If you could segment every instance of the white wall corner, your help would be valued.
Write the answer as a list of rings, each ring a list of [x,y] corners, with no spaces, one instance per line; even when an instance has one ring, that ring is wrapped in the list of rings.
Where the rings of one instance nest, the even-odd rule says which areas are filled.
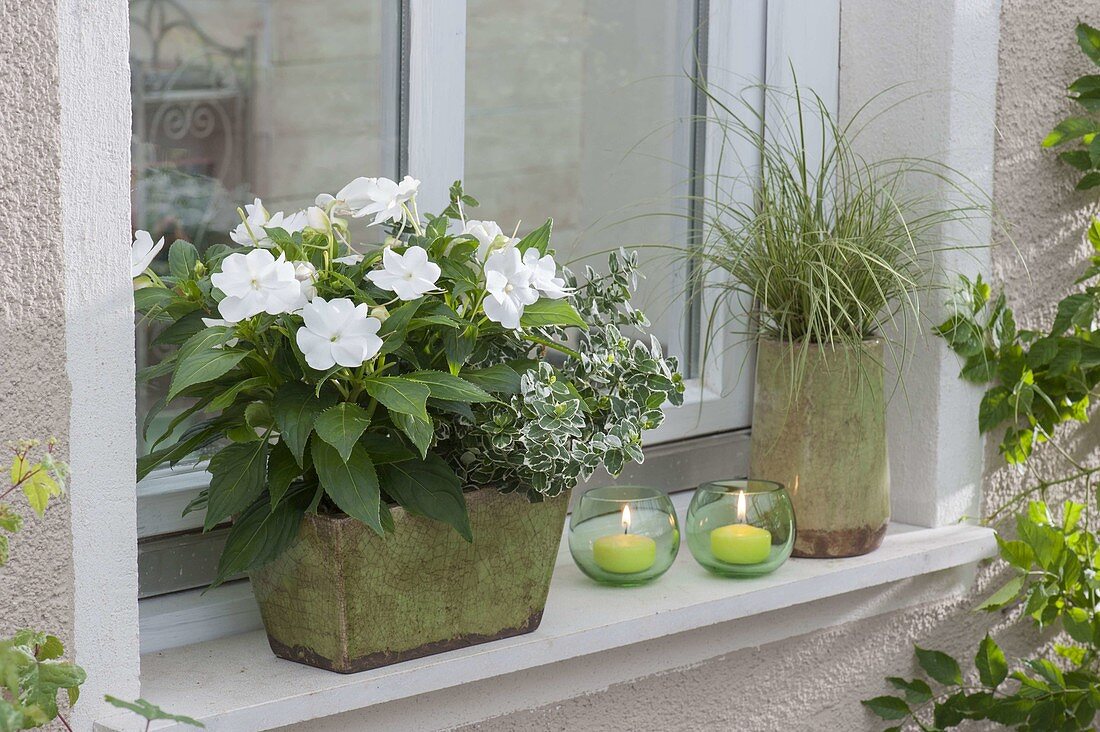
[[[902,155],[936,158],[962,174],[986,195],[992,196],[1000,6],[1000,0],[843,0],[841,19],[840,105],[842,116],[849,115],[874,96],[887,92],[874,104],[878,110],[893,106],[861,135],[857,146],[870,159]],[[977,427],[977,412],[982,390],[958,380],[959,362],[942,341],[927,334],[911,341],[913,350],[905,375],[905,394],[897,394],[889,408],[894,520],[935,527],[979,514],[984,449]],[[938,266],[954,279],[954,273],[989,274],[990,222],[949,227],[942,233],[946,242],[964,243],[973,248],[941,256]],[[931,302],[926,316],[934,323],[942,314],[939,302]]]
[[[132,287],[129,274],[130,210],[130,148],[129,29],[127,0],[58,0],[58,41],[61,114],[61,188],[64,249],[67,369],[72,391],[70,422],[71,501],[75,615],[74,619],[75,659],[89,674],[78,705],[73,709],[73,729],[90,729],[92,719],[110,714],[102,698],[107,693],[130,699],[139,696],[135,458],[135,361]]]

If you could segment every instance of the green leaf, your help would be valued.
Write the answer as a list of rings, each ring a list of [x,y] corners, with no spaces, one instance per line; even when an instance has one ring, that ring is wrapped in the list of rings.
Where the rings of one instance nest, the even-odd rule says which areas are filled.
[[[312,455],[320,483],[326,493],[343,512],[367,525],[379,534],[384,534],[380,516],[380,494],[378,478],[372,461],[364,448],[358,444],[353,447],[350,457],[346,462],[336,449],[324,441],[316,438],[312,442]]]
[[[467,541],[473,540],[467,509],[459,478],[445,461],[434,454],[428,454],[424,460],[410,460],[381,467],[381,476],[386,493],[398,503],[411,512],[444,522],[453,527]]]
[[[994,689],[998,686],[1007,678],[1008,668],[1004,653],[987,632],[979,646],[975,660],[975,666],[978,671],[981,683],[988,688]]]
[[[113,706],[131,711],[148,720],[170,720],[196,727],[203,728],[204,724],[192,718],[186,716],[167,713],[159,707],[145,700],[140,698],[133,702],[128,702],[106,694],[105,701]]]
[[[280,434],[301,466],[305,466],[305,450],[318,415],[335,403],[337,399],[327,392],[317,396],[314,389],[302,382],[287,382],[276,392],[272,406],[273,415]]]
[[[532,304],[525,307],[520,320],[521,328],[532,328],[550,326],[575,326],[587,330],[587,324],[568,301],[564,299],[552,299],[543,297]]]
[[[519,373],[511,367],[505,364],[500,364],[484,368],[460,371],[460,377],[490,393],[501,393],[511,395],[518,394],[520,390],[521,378]]]
[[[522,253],[531,248],[535,249],[542,255],[546,254],[549,244],[553,223],[552,219],[548,219],[545,223],[519,240],[516,244],[516,248]]]
[[[1081,177],[1075,187],[1076,190],[1080,191],[1087,190],[1100,186],[1100,172],[1090,172]]]
[[[1079,522],[1085,508],[1083,504],[1068,500],[1064,502],[1063,511],[1063,516],[1062,529],[1064,533],[1069,534],[1075,530]]]
[[[364,385],[368,394],[392,412],[410,415],[428,424],[429,419],[426,409],[426,402],[431,392],[429,388],[425,385],[396,376],[372,377],[365,380]]]
[[[204,531],[208,531],[225,519],[249,506],[264,490],[268,443],[266,438],[253,442],[232,444],[218,452],[210,461],[208,469],[211,475],[206,516],[204,522]]]
[[[1059,153],[1058,157],[1063,161],[1079,171],[1084,172],[1088,170],[1092,167],[1091,158],[1087,150],[1070,150]]]
[[[285,442],[281,440],[271,448],[268,458],[267,473],[267,488],[270,495],[270,503],[273,508],[281,502],[290,486],[302,473],[302,469],[298,464],[295,457]]]
[[[211,381],[227,373],[236,366],[246,357],[247,353],[242,351],[231,351],[224,348],[217,348],[200,351],[183,358],[178,362],[168,393],[169,402],[190,386]]]
[[[1003,559],[1013,566],[1025,572],[1030,571],[1035,561],[1035,556],[1033,551],[1025,542],[1017,540],[1006,541],[998,534],[996,537],[1000,548],[1000,552]]]
[[[1086,23],[1080,22],[1076,27],[1075,31],[1078,43],[1082,51],[1096,64],[1100,65],[1100,31]]]
[[[952,657],[940,651],[925,649],[914,645],[915,654],[922,669],[933,679],[944,685],[962,685],[962,677],[959,665]]]
[[[134,291],[135,310],[138,312],[149,314],[162,310],[172,303],[175,297],[171,291],[154,285],[154,286],[145,287]]]
[[[990,431],[1006,420],[1012,418],[1014,413],[1014,408],[1011,391],[1003,386],[998,386],[987,391],[983,397],[979,406],[979,430],[983,433]]]
[[[1054,147],[1080,138],[1086,135],[1097,132],[1097,126],[1092,120],[1082,117],[1070,117],[1057,124],[1054,130],[1050,132],[1042,142],[1042,147]]]
[[[297,535],[301,519],[304,514],[304,499],[307,493],[298,490],[296,500],[289,499],[272,508],[269,502],[261,499],[252,504],[236,519],[227,536],[226,543],[219,561],[216,577],[210,588],[216,587],[226,580],[238,574],[260,566],[274,559],[291,544]]]
[[[198,260],[198,251],[192,243],[182,240],[177,240],[170,246],[168,259],[170,272],[172,276],[182,280],[194,278],[195,266]]]
[[[265,386],[268,383],[266,377],[253,377],[236,382],[225,391],[213,398],[208,405],[210,411],[215,411],[222,410],[233,404],[239,394],[248,390]]]
[[[481,388],[462,378],[440,371],[417,371],[412,373],[404,374],[402,377],[429,387],[431,397],[444,400],[472,403],[478,403],[494,401],[493,397]]]
[[[907,703],[901,698],[890,696],[880,696],[867,700],[863,700],[861,703],[877,716],[886,720],[892,720],[903,719],[909,716],[910,709]]]
[[[919,678],[908,681],[899,677],[887,677],[886,681],[896,688],[905,692],[905,697],[907,702],[914,705],[921,705],[932,699],[933,695],[932,689],[926,682]]]
[[[426,456],[427,452],[431,445],[434,434],[434,423],[430,417],[427,423],[421,421],[408,415],[392,412],[391,418],[395,425],[406,434],[419,451],[422,457]]]
[[[364,409],[356,404],[346,402],[342,402],[326,410],[317,417],[314,428],[318,437],[337,449],[344,461],[349,459],[353,447],[370,423],[370,417]]]
[[[1019,575],[1012,578],[979,605],[976,609],[990,611],[999,609],[1015,599],[1023,586],[1025,579],[1025,575]]]
[[[412,451],[408,450],[398,438],[371,433],[367,433],[361,438],[360,443],[367,452],[375,466],[412,459],[416,456]]]

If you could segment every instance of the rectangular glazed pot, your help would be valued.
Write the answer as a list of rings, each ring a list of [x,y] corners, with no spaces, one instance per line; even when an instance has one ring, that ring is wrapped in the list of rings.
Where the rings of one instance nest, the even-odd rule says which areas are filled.
[[[879,547],[884,537],[890,517],[889,482],[884,392],[883,342],[868,340],[859,347],[809,345],[800,386],[796,391],[792,351],[802,345],[763,339],[758,343],[750,464],[751,476],[785,483],[791,498],[796,518],[796,537],[793,554],[802,557],[843,557],[865,554]]]
[[[275,560],[251,573],[252,584],[272,650],[278,657],[341,673],[351,673],[533,631],[541,621],[569,502],[568,493],[540,503],[530,503],[524,495],[485,488],[465,494],[474,540],[469,544],[450,526],[393,508],[396,532],[382,537],[350,517],[306,515],[295,542]]]

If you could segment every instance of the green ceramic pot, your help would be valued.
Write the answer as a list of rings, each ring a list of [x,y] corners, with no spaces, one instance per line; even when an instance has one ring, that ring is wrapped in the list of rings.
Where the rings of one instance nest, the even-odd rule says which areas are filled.
[[[396,531],[382,538],[355,519],[341,516],[306,516],[295,543],[275,560],[250,575],[272,651],[282,658],[337,672],[350,673],[533,631],[540,624],[568,508],[569,494],[534,504],[521,495],[483,489],[466,494],[474,542],[469,544],[449,526],[393,508]]]
[[[781,482],[787,486],[794,508],[796,523],[795,557],[841,557],[865,554],[879,547],[885,534],[890,515],[889,480],[884,401],[883,344],[880,340],[865,341],[861,347],[810,346],[800,384],[796,391],[792,351],[802,346],[764,339],[758,343],[750,468],[752,477]]]

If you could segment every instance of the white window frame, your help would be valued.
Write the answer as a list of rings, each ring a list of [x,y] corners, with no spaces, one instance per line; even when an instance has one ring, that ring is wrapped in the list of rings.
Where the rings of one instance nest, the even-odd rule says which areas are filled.
[[[444,207],[450,182],[464,177],[465,109],[466,0],[406,0],[400,40],[407,52],[401,115],[405,115],[403,159],[406,171],[423,181],[420,196],[426,210]],[[699,10],[706,13],[707,83],[720,90],[739,90],[761,78],[768,84],[789,84],[792,64],[801,84],[815,89],[835,112],[838,98],[840,0],[819,0],[811,5],[792,0],[699,0]],[[696,449],[690,438],[748,428],[751,422],[755,347],[747,338],[729,333],[713,333],[700,377],[687,380],[684,406],[667,410],[664,424],[645,438],[649,446],[681,442],[684,451]],[[229,588],[200,600],[197,592],[186,591],[142,601],[142,651],[160,649],[241,631],[251,620],[242,620],[242,613],[256,615],[249,591]],[[201,512],[182,517],[182,510],[210,481],[203,462],[156,471],[138,484],[138,536],[142,538],[193,530],[202,527]],[[757,156],[748,146],[722,158],[724,169],[718,166],[718,128],[708,122],[704,179],[732,178],[732,165],[752,167]],[[737,459],[726,468],[733,474],[747,471],[746,452],[734,449]],[[707,312],[709,304],[705,299],[700,313]]]

